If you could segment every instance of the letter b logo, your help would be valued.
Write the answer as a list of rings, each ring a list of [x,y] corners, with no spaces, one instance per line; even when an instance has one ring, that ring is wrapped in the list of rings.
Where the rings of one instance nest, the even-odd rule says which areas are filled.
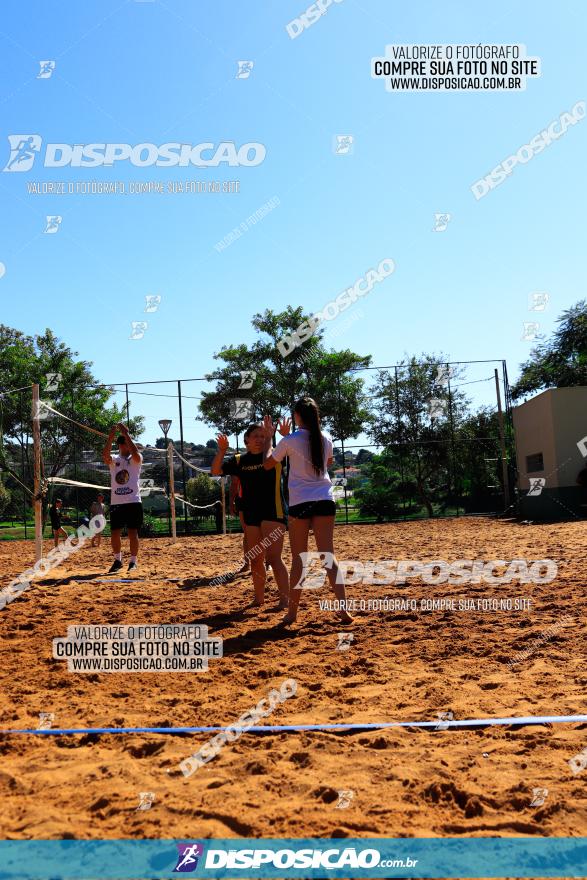
[[[321,553],[315,552],[305,552],[299,554],[302,561],[303,569],[302,575],[296,588],[307,589],[318,589],[323,586],[326,576],[325,567],[332,568],[333,554],[328,552]],[[312,563],[325,563],[316,571],[317,565],[314,566],[314,571],[309,573]]]
[[[583,771],[587,766],[587,749],[584,750],[571,758],[568,762],[572,772],[576,775]]]

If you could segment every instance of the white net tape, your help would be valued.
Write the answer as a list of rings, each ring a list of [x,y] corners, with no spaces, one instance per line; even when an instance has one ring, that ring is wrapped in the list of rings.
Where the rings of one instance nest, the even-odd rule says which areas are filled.
[[[201,506],[200,505],[196,505],[188,501],[182,496],[175,492],[175,497],[180,500],[189,507],[196,509],[209,509],[221,504],[220,499],[210,504]]]
[[[62,485],[69,485],[77,487],[98,489],[106,492],[110,492],[110,486],[106,486],[94,484],[58,477],[48,477],[45,482]],[[152,492],[165,494],[165,490],[155,486],[140,486],[140,494],[146,496]]]

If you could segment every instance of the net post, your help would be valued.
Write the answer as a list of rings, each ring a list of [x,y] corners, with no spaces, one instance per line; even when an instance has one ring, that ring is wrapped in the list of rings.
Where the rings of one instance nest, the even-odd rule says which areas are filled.
[[[41,487],[41,447],[40,424],[39,401],[39,384],[33,384],[32,389],[32,423],[34,463],[33,467],[34,501],[35,543],[35,562],[42,560],[43,548],[42,541],[43,537]]]
[[[181,460],[183,489],[182,491],[185,499],[187,496],[187,486],[185,464],[183,459],[185,455],[184,448],[183,418],[182,407],[182,397],[181,380],[177,380],[179,417],[180,429],[180,446],[182,459]],[[184,502],[183,506],[184,520],[184,535],[188,536],[188,519],[187,506]]]
[[[24,533],[25,541],[28,537],[27,532],[27,506],[25,492],[22,493]],[[25,466],[24,443],[21,442],[21,478],[24,482],[26,478],[25,471]],[[22,389],[19,395],[19,415],[21,427],[25,423],[23,407],[23,400]]]
[[[169,474],[169,490],[171,510],[172,533],[172,537],[174,540],[177,538],[176,523],[175,496],[174,479],[174,470],[173,445],[171,441],[169,441],[167,451]]]
[[[222,515],[222,531],[223,535],[227,535],[226,524],[226,477],[222,476],[221,479],[221,493]]]

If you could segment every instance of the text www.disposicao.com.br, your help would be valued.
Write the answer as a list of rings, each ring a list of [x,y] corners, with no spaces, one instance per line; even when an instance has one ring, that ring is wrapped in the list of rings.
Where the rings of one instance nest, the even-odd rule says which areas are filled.
[[[203,669],[203,662],[201,657],[164,657],[150,658],[146,657],[138,658],[101,658],[71,658],[69,662],[73,671],[88,672],[125,671],[190,671]]]

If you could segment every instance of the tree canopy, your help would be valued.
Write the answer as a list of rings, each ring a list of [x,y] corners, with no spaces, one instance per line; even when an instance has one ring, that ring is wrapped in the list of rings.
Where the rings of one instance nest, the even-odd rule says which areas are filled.
[[[582,300],[562,314],[557,320],[558,326],[550,340],[541,342],[532,349],[529,359],[521,365],[521,376],[511,388],[512,399],[517,400],[531,393],[547,389],[583,385],[587,385],[587,302]]]
[[[429,516],[433,516],[432,497],[443,493],[447,498],[451,493],[451,481],[454,489],[454,480],[450,470],[452,455],[451,436],[464,419],[466,411],[466,397],[455,385],[461,372],[459,367],[447,367],[447,356],[422,354],[418,359],[414,356],[403,360],[394,371],[382,370],[377,375],[377,380],[371,389],[374,395],[373,408],[376,416],[369,432],[374,443],[387,448],[389,455],[386,460],[400,475],[405,488],[412,483],[416,493],[426,508]]]
[[[226,433],[239,434],[248,422],[268,413],[275,419],[281,414],[292,414],[295,402],[299,397],[310,394],[319,402],[324,425],[338,439],[355,436],[363,431],[370,415],[362,380],[353,371],[369,366],[371,358],[350,351],[328,352],[323,344],[320,330],[286,357],[282,357],[277,345],[280,339],[293,331],[308,318],[301,307],[288,307],[278,314],[269,309],[252,317],[252,326],[260,337],[252,344],[242,343],[226,346],[213,357],[223,364],[206,378],[217,382],[215,391],[203,393],[200,405],[201,420]],[[251,417],[244,419],[235,418],[232,400],[251,400]],[[243,387],[243,373],[250,373],[245,382]]]
[[[18,451],[24,458],[30,481],[32,449],[32,397],[30,387],[34,383],[39,383],[41,400],[50,401],[54,409],[82,423],[106,434],[113,423],[125,421],[125,411],[109,402],[114,393],[112,389],[99,384],[91,371],[91,363],[84,361],[50,330],[32,337],[5,325],[0,325],[0,413],[3,442],[0,452],[5,467],[4,453]],[[97,450],[103,446],[103,438],[85,431],[71,422],[42,410],[49,417],[40,419],[45,476],[55,476],[74,456],[74,448],[83,435],[83,448]],[[143,430],[143,418],[130,419],[129,428],[135,437]],[[12,389],[24,388],[13,394]]]

